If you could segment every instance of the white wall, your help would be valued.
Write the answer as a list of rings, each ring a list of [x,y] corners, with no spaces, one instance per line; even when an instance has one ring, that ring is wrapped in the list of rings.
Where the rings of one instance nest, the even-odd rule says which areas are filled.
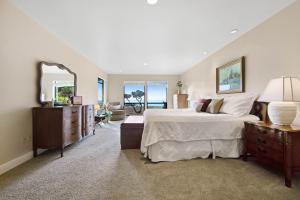
[[[216,68],[234,59],[244,56],[246,57],[246,92],[261,94],[270,79],[276,78],[285,75],[290,75],[300,77],[300,27],[299,23],[300,17],[300,1],[298,1],[268,20],[242,36],[238,39],[212,55],[202,62],[194,66],[194,67],[182,74],[181,78],[185,84],[186,91],[195,98],[207,95],[214,95],[216,90]]]
[[[108,79],[109,83],[108,90],[109,91],[108,96],[108,101],[113,102],[117,101],[118,102],[123,102],[123,86],[125,81],[168,81],[168,99],[167,97],[168,108],[172,108],[173,100],[172,101],[173,96],[176,92],[176,84],[179,79],[179,75],[108,75]]]
[[[1,93],[0,114],[0,169],[2,164],[26,154],[32,150],[32,120],[31,107],[38,106],[37,99],[37,62],[42,61],[55,62],[63,64],[77,74],[78,80],[78,95],[83,96],[83,104],[93,104],[97,103],[97,78],[100,77],[107,81],[107,74],[83,57],[71,49],[68,45],[24,14],[12,5],[6,0],[0,0],[0,89]]]

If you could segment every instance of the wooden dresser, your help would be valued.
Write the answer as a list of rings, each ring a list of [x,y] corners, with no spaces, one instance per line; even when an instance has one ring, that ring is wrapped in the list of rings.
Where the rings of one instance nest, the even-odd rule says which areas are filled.
[[[82,109],[82,137],[84,137],[88,136],[92,134],[95,134],[95,122],[94,109],[94,105],[84,105]]]
[[[52,107],[36,107],[32,109],[33,115],[33,149],[35,158],[38,154],[37,151],[40,147],[40,149],[60,149],[61,155],[63,157],[63,151],[65,147],[69,145],[77,142],[81,140],[85,136],[89,135],[94,132],[95,127],[94,124],[94,110],[92,104],[87,106],[74,106]]]
[[[183,108],[188,108],[188,94],[176,94],[174,95],[173,96],[173,107],[174,109]]]
[[[285,185],[291,188],[292,182],[292,175],[296,172],[300,172],[300,127],[290,126],[279,126],[262,122],[245,122],[244,140],[245,144],[244,153],[243,159],[246,161],[249,154],[253,155],[259,163],[269,166],[273,168],[278,168],[284,172],[285,180]]]

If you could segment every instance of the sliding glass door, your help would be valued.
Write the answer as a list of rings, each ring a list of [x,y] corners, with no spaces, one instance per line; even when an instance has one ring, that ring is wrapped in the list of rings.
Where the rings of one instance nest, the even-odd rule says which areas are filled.
[[[167,94],[168,86],[167,81],[151,81],[147,82],[147,108],[150,109],[156,109],[154,108],[162,109],[166,109],[167,107]]]
[[[126,81],[124,84],[124,105],[126,109],[126,112],[130,114],[142,114],[145,109],[166,109],[167,107],[167,94],[168,86],[167,81],[146,81],[148,82],[140,81]]]
[[[124,105],[126,109],[127,107],[127,112],[132,113],[132,112],[136,114],[143,113],[143,112],[145,109],[145,83],[143,82],[135,82],[129,81],[124,83]]]

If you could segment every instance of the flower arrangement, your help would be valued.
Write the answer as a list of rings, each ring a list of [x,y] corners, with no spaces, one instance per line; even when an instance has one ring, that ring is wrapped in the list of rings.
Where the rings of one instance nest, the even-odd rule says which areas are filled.
[[[183,85],[182,81],[179,80],[176,85],[177,87],[177,93],[180,94],[181,94],[181,90]]]

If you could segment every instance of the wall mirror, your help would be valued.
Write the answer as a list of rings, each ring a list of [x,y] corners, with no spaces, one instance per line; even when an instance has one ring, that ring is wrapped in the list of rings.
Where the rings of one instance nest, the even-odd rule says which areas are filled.
[[[76,74],[66,67],[64,65],[55,63],[39,62],[39,84],[38,101],[43,105],[49,102],[54,102],[54,105],[58,106],[61,105],[65,105],[70,104],[72,96],[76,96],[77,84],[77,78]]]

